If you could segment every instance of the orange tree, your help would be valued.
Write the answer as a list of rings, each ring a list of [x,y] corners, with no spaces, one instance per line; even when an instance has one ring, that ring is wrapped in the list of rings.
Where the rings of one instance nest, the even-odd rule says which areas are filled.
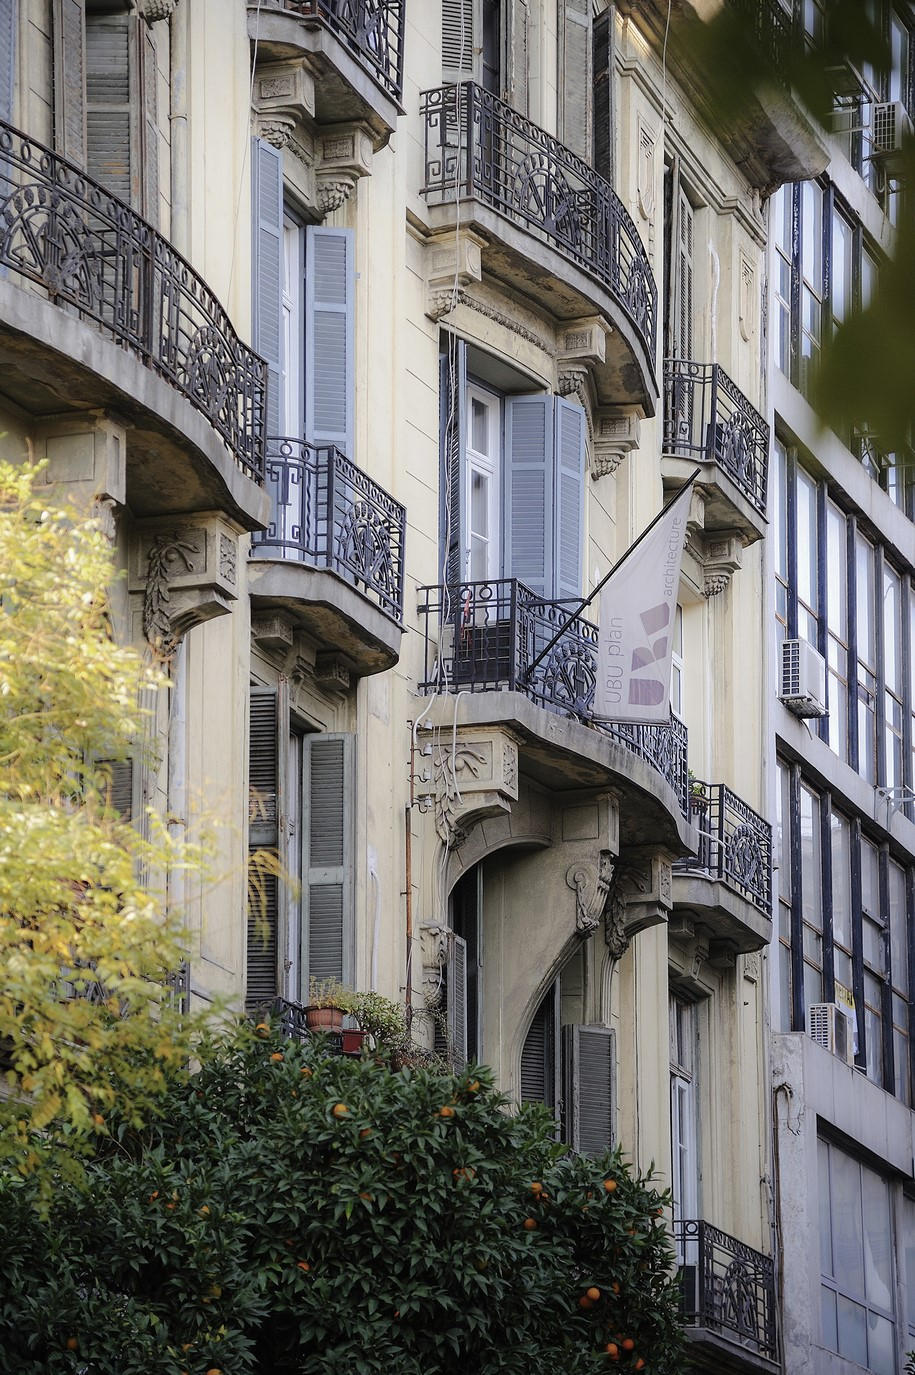
[[[597,1160],[565,1154],[554,1142],[546,1111],[528,1108],[513,1116],[482,1067],[456,1074],[437,1067],[393,1069],[384,1061],[329,1056],[320,1038],[299,1045],[263,1024],[258,1034],[243,1030],[202,1053],[200,1071],[174,1083],[155,1121],[141,1129],[114,1121],[87,1168],[87,1189],[62,1179],[47,1217],[33,1206],[34,1183],[9,1171],[0,1180],[0,1368],[22,1375],[215,1375],[450,1375],[473,1370],[481,1375],[586,1374],[613,1368],[666,1374],[684,1369],[672,1256],[663,1217],[667,1199],[627,1166],[618,1152]]]

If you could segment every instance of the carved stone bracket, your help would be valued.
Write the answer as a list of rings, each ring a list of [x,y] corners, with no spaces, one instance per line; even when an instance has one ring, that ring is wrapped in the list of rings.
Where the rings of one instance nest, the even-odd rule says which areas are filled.
[[[688,549],[699,565],[702,573],[703,583],[703,594],[707,598],[717,595],[728,587],[733,573],[739,570],[742,564],[743,539],[738,531],[703,532],[688,524]]]
[[[620,959],[625,952],[633,935],[644,929],[667,921],[673,904],[672,869],[669,860],[658,852],[630,849],[622,854],[612,880],[605,912],[605,935],[607,946],[615,959]]]
[[[259,62],[256,69],[253,92],[253,105],[255,113],[264,121],[274,118],[284,122],[289,121],[292,129],[295,125],[310,123],[315,115],[315,86],[314,77],[305,60],[300,58],[274,62]]]
[[[614,872],[614,857],[609,850],[600,850],[597,865],[580,862],[569,867],[566,874],[566,882],[576,895],[576,928],[580,934],[587,935],[597,927],[604,912]]]
[[[36,457],[47,460],[42,479],[48,484],[65,486],[69,494],[89,497],[123,506],[126,500],[126,455],[128,423],[101,410],[86,413],[44,419],[35,429]]]
[[[518,745],[514,737],[502,728],[480,729],[460,728],[453,745],[449,731],[429,743],[422,749],[423,775],[417,784],[420,809],[434,813],[436,830],[445,848],[456,849],[462,843],[470,827],[486,817],[510,811],[512,803],[518,799]]]
[[[137,522],[131,534],[128,590],[142,595],[142,625],[144,638],[158,656],[166,660],[173,655],[184,635],[195,625],[231,611],[231,602],[237,598],[237,548],[238,530],[221,515],[204,513],[185,518]]]
[[[176,9],[178,0],[139,0],[139,6],[140,12],[148,24],[164,19],[169,19]]]
[[[367,130],[359,124],[324,127],[316,140],[316,155],[315,174],[318,205],[322,215],[331,214],[349,198],[358,180],[370,173],[373,150],[372,139]]]
[[[466,303],[464,288],[481,281],[483,239],[466,228],[447,233],[437,235],[427,243],[425,254],[426,286],[426,314],[434,320],[440,319],[461,303]]]
[[[615,473],[627,454],[639,445],[639,418],[637,414],[614,407],[605,407],[598,411],[595,424],[592,451],[591,474],[593,480]]]

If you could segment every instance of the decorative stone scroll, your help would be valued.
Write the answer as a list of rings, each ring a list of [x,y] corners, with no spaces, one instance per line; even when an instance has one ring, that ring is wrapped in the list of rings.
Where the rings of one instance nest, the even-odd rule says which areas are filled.
[[[670,861],[662,854],[639,847],[624,851],[614,874],[605,911],[605,939],[613,958],[620,959],[625,952],[633,935],[644,929],[667,921],[673,905],[672,870]]]
[[[486,817],[508,812],[518,797],[518,745],[514,737],[501,727],[480,729],[459,728],[454,743],[447,728],[424,746],[419,757],[422,762],[422,774],[417,785],[420,810],[434,813],[436,832],[447,849],[459,848],[469,828]]]
[[[591,476],[593,480],[614,474],[627,454],[639,445],[639,416],[634,412],[615,407],[605,407],[598,410],[595,422],[592,449]]]
[[[166,518],[137,522],[132,530],[129,563],[129,591],[141,595],[143,635],[156,656],[166,660],[172,657],[185,634],[195,625],[231,611],[231,602],[237,598],[237,568],[234,551],[239,531],[221,515],[204,513],[170,520]]]

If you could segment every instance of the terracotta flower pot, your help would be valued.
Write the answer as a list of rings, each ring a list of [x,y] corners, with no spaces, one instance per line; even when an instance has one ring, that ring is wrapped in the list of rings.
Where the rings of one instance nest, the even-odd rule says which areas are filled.
[[[357,1055],[361,1053],[364,1041],[367,1033],[360,1029],[344,1029],[342,1032],[342,1052],[345,1054],[352,1054]]]
[[[306,1026],[312,1030],[340,1031],[342,1027],[344,1014],[342,1009],[329,1007],[310,1006],[305,1008],[305,1016]]]

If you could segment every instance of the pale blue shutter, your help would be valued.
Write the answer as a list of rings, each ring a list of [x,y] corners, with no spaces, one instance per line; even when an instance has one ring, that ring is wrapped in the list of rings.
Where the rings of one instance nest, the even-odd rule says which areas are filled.
[[[309,978],[333,978],[350,984],[353,978],[354,948],[354,739],[353,735],[321,733],[303,738],[303,881],[302,968]]]
[[[555,595],[559,598],[577,599],[581,597],[584,524],[584,484],[586,449],[586,424],[584,410],[578,405],[556,397],[555,406],[556,498],[555,503]]]
[[[265,141],[254,138],[252,142],[253,188],[252,192],[254,261],[252,318],[254,348],[266,360],[268,367],[266,415],[267,433],[273,437],[281,434],[282,321],[283,207],[283,182],[281,153]]]
[[[613,1116],[614,1034],[611,1029],[600,1026],[565,1026],[563,1030],[564,1095],[563,1134],[568,1144],[581,1154],[598,1155],[613,1146]]]
[[[504,576],[518,579],[540,597],[551,597],[554,579],[553,541],[554,519],[553,436],[553,397],[545,394],[507,398],[505,410],[505,513]]]
[[[352,230],[310,226],[306,230],[305,304],[305,438],[317,445],[335,444],[353,461],[354,381],[354,307],[355,301],[354,236]]]
[[[464,555],[468,546],[462,497],[464,489],[466,405],[466,342],[448,334],[445,351],[440,355],[440,442],[441,464],[440,495],[440,541],[441,559],[440,568],[444,566],[446,583],[450,586],[458,584],[464,576],[465,566]]]
[[[91,176],[127,205],[135,203],[134,170],[132,166],[130,51],[130,17],[127,13],[101,14],[92,12],[85,15],[85,67],[86,169]]]
[[[17,0],[0,0],[0,119],[8,123],[12,123],[15,74],[15,45]]]

